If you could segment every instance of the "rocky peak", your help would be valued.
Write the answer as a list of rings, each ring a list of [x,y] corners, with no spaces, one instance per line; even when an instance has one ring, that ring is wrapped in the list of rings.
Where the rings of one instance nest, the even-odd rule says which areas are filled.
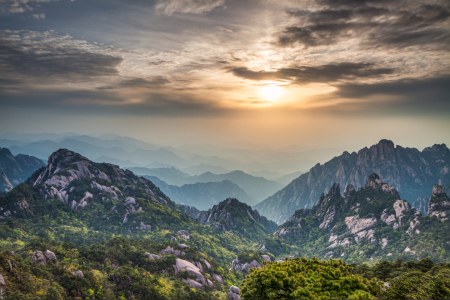
[[[334,183],[327,195],[332,196],[339,196],[341,195],[340,188],[340,184],[338,183]]]
[[[400,200],[400,196],[396,189],[392,186],[390,184],[384,183],[382,181],[378,174],[374,173],[369,176],[369,177],[365,185],[366,188],[371,187],[375,189],[381,189],[383,192],[390,193],[394,196],[396,196]]]
[[[443,187],[440,185],[434,185],[433,188],[433,195],[439,195],[444,193]]]
[[[428,206],[428,211],[427,216],[435,216],[439,218],[443,221],[447,220],[450,215],[450,200],[446,193],[445,194],[442,185],[433,185],[433,193],[429,201]]]
[[[86,160],[88,159],[79,154],[74,152],[67,149],[59,149],[51,154],[48,159],[48,165],[53,164],[59,160],[70,161],[74,160],[74,158],[76,158],[80,160]]]
[[[365,187],[371,187],[375,189],[377,188],[381,188],[382,183],[383,183],[381,179],[378,174],[374,173],[370,175],[365,185]]]
[[[435,154],[440,153],[448,153],[450,150],[446,145],[447,144],[435,144],[431,147],[428,147],[423,150],[423,152],[430,152]]]
[[[353,194],[355,191],[355,187],[351,184],[350,184],[346,186],[344,193],[345,196],[349,196]]]

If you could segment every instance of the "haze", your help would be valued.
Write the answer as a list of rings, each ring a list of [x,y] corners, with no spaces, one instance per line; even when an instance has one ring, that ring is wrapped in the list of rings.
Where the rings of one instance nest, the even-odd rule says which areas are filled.
[[[0,133],[15,132],[19,133],[70,132],[93,135],[110,133],[137,138],[154,144],[175,146],[190,145],[217,145],[223,148],[261,149],[269,147],[273,153],[294,144],[296,152],[314,149],[336,149],[334,155],[372,145],[385,137],[403,146],[422,148],[437,143],[449,143],[450,81],[449,67],[450,31],[450,3],[446,1],[324,0],[275,1],[191,0],[141,1],[96,0],[1,0],[0,8]]]

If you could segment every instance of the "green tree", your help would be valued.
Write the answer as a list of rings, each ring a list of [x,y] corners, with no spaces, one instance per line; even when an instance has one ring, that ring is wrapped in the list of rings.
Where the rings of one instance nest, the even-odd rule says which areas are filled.
[[[241,295],[246,299],[315,299],[339,299],[343,298],[352,299],[374,299],[376,295],[380,292],[380,285],[373,280],[370,281],[357,275],[351,274],[351,267],[341,260],[337,260],[321,261],[316,258],[311,259],[303,258],[293,258],[281,263],[268,263],[264,267],[251,269],[249,274],[244,280],[241,291]]]

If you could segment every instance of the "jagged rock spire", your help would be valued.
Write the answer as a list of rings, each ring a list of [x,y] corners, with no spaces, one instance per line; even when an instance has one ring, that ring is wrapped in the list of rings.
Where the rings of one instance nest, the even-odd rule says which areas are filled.
[[[433,193],[429,201],[428,206],[428,216],[436,216],[442,220],[440,221],[444,221],[447,220],[450,214],[450,201],[449,197],[445,194],[442,186],[440,185],[434,185],[433,188]]]
[[[351,184],[350,184],[346,186],[344,193],[345,196],[348,196],[354,193],[355,191],[355,187]]]
[[[365,185],[366,188],[371,187],[375,189],[381,189],[383,192],[390,193],[394,196],[400,199],[400,196],[396,189],[392,186],[390,184],[384,183],[382,181],[378,174],[374,173],[369,176],[369,177]]]
[[[340,190],[340,184],[338,183],[334,183],[327,195],[328,197],[328,195],[339,196],[341,195]]]

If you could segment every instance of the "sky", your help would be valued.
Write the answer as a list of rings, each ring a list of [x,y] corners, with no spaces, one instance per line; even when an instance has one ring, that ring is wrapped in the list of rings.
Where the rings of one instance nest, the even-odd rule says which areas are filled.
[[[384,138],[391,139],[397,144],[421,148],[437,143],[450,143],[450,1],[444,0],[199,0],[0,0],[0,132],[40,133],[45,132],[112,133],[130,136],[151,142],[170,145],[193,144],[209,144],[273,148],[296,145],[312,148],[336,147],[354,150],[371,145]]]

